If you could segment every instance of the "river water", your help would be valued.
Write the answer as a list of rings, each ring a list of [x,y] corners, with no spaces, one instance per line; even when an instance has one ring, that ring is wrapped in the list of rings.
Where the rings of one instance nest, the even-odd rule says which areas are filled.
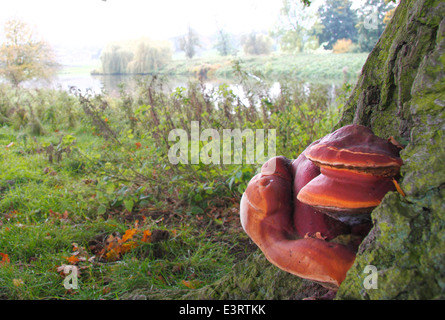
[[[125,89],[129,91],[136,88],[138,80],[142,76],[126,75],[101,75],[79,74],[66,74],[61,73],[49,84],[36,82],[25,85],[31,87],[48,87],[56,89],[60,89],[69,91],[72,86],[83,92],[89,90],[97,94],[103,93],[112,96],[118,96],[120,91],[120,86],[124,85]],[[210,91],[223,84],[228,85],[232,92],[243,101],[246,99],[246,93],[240,85],[235,83],[233,79],[206,79],[204,82],[205,89]],[[168,77],[162,82],[163,89],[169,92],[174,92],[177,87],[182,87],[187,88],[191,81],[197,81],[197,79],[182,77]],[[281,88],[278,81],[274,82],[272,81],[268,88],[270,98],[278,97]],[[326,84],[330,102],[333,102],[336,96],[335,90],[341,84],[337,83]],[[309,83],[305,90],[309,90]]]
[[[127,90],[131,90],[135,88],[139,79],[150,76],[126,75],[104,75],[74,74],[61,74],[55,78],[49,86],[53,88],[60,88],[64,90],[68,90],[73,86],[82,91],[91,90],[96,93],[106,93],[112,95],[118,95],[120,90],[120,85],[124,85]],[[178,87],[187,87],[190,81],[197,81],[197,79],[182,77],[166,77],[163,81],[163,85],[165,89],[173,92]],[[205,85],[216,86],[223,84],[233,85],[233,80],[229,79],[208,79],[204,81]],[[34,83],[33,86],[41,86],[42,84],[38,84]]]

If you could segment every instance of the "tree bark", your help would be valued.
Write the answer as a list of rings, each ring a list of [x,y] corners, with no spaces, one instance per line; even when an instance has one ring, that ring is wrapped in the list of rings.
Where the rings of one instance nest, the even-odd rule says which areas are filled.
[[[337,294],[337,299],[445,299],[445,84],[445,5],[444,1],[402,0],[393,18],[365,64],[360,78],[344,111],[339,127],[352,122],[368,126],[378,135],[385,138],[393,137],[408,144],[401,153],[403,161],[400,184],[405,193],[405,197],[396,192],[387,194],[382,203],[372,213],[374,227],[361,246],[355,262]],[[366,289],[364,283],[368,274],[364,273],[366,265],[372,265],[377,269],[376,289]]]

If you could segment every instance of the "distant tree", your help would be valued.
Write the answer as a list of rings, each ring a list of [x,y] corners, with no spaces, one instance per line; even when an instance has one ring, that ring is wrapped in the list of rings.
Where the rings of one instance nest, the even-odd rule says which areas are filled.
[[[171,60],[172,54],[170,43],[161,41],[156,41],[146,38],[140,38],[140,39],[124,41],[107,45],[104,49],[100,57],[102,65],[102,72],[106,74],[139,74],[155,72],[161,68]]]
[[[0,76],[11,82],[14,86],[18,86],[23,82],[29,80],[42,79],[49,80],[56,72],[59,66],[57,62],[53,51],[50,45],[46,42],[38,38],[34,31],[25,22],[14,19],[6,22],[4,26],[4,41],[0,47]]]
[[[188,29],[188,33],[179,40],[180,49],[185,52],[187,58],[191,59],[195,56],[197,47],[200,47],[200,40],[198,35],[190,26]]]
[[[352,4],[351,0],[326,0],[325,5],[319,7],[319,15],[321,23],[324,27],[323,32],[318,34],[320,43],[327,42],[324,49],[331,49],[338,39],[351,39],[354,44],[357,40],[357,30],[355,27],[357,23],[357,12],[351,8]]]
[[[138,44],[135,50],[135,53],[132,60],[128,66],[128,73],[146,73],[150,72],[157,71],[167,64],[171,59],[172,53],[171,48],[169,44],[165,42],[157,42],[151,41],[147,39],[141,39]]]
[[[123,74],[127,73],[128,64],[132,61],[134,54],[129,48],[124,48],[119,44],[111,44],[106,46],[100,57],[102,68],[103,73],[108,74]]]
[[[388,16],[392,15],[395,5],[392,1],[386,0],[366,0],[359,10],[358,8],[359,18],[356,27],[358,31],[358,44],[361,50],[361,51],[370,52],[374,47],[381,35],[388,21]]]
[[[308,38],[308,33],[315,21],[315,17],[308,8],[309,5],[299,0],[283,0],[283,2],[278,21],[274,31],[272,33],[273,36],[279,38],[281,47],[284,51],[293,52],[299,52],[303,51],[305,38]]]
[[[246,35],[241,38],[241,42],[243,49],[246,54],[256,55],[269,54],[272,52],[272,39],[266,35],[253,32],[249,33],[251,34]]]
[[[222,56],[226,56],[231,54],[235,52],[236,49],[233,43],[233,40],[230,34],[223,30],[224,29],[219,29],[218,32],[217,37],[218,35],[217,41],[214,47],[219,53]]]

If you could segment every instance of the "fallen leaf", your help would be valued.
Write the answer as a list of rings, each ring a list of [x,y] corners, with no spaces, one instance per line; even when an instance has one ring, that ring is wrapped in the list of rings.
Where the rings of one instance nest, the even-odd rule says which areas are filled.
[[[191,282],[190,281],[182,280],[182,284],[187,287],[191,289],[195,289],[195,288]]]
[[[0,266],[3,265],[10,263],[10,260],[8,254],[5,254],[0,252],[0,256],[3,258],[0,260]]]
[[[400,149],[404,149],[404,146],[400,143],[392,136],[386,140],[388,140],[388,142],[389,142],[395,146]]]
[[[191,289],[196,289],[200,282],[201,281],[195,280],[190,280],[192,281],[186,280],[182,280],[182,284],[187,287]]]
[[[133,241],[128,241],[130,242],[124,243],[121,245],[121,253],[126,253],[133,249],[137,247],[137,243]]]
[[[144,230],[143,235],[141,241],[144,242],[150,242],[151,240],[151,232],[148,228],[147,230]]]
[[[73,255],[69,257],[64,257],[69,263],[74,264],[78,263],[79,262],[79,258],[77,256]]]
[[[119,259],[120,255],[120,247],[118,247],[113,249],[112,249],[106,253],[106,259],[109,261],[115,261]]]
[[[22,279],[13,279],[12,281],[14,286],[16,287],[20,287],[24,285],[24,283]]]
[[[400,186],[398,182],[394,179],[392,180],[395,186],[397,191],[404,197],[406,197],[406,194],[405,193]]]
[[[128,240],[132,238],[137,231],[136,229],[127,229],[125,233],[122,238],[122,242],[126,242]]]

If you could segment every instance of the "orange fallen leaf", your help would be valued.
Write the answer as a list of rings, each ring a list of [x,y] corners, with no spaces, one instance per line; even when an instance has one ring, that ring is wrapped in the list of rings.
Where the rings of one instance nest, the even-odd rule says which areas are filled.
[[[0,252],[0,256],[3,258],[0,260],[0,266],[3,265],[8,264],[6,263],[10,263],[10,260],[8,254],[5,254]]]
[[[392,136],[386,140],[388,140],[388,142],[389,142],[395,146],[400,149],[404,149],[404,146],[400,143]]]
[[[126,242],[128,240],[132,238],[137,231],[136,229],[127,229],[125,233],[122,238],[122,242]]]
[[[69,263],[74,264],[78,263],[79,262],[79,258],[77,256],[73,255],[69,257],[64,257]]]
[[[109,261],[115,261],[119,259],[120,255],[120,247],[118,247],[113,249],[112,249],[106,253],[106,259]]]
[[[130,241],[121,245],[121,249],[120,252],[122,253],[126,253],[133,249],[137,247],[137,243],[133,241]]]
[[[404,197],[406,197],[406,194],[405,193],[400,186],[398,182],[394,179],[392,180],[395,186],[397,191]]]
[[[190,281],[182,280],[182,284],[187,287],[191,289],[194,289],[195,288],[191,282]]]
[[[151,233],[149,229],[145,230],[144,229],[143,235],[141,241],[144,242],[150,242],[151,240]]]
[[[182,280],[182,284],[187,287],[191,289],[196,289],[200,282],[201,281],[195,280],[190,280],[192,281],[186,280]]]

